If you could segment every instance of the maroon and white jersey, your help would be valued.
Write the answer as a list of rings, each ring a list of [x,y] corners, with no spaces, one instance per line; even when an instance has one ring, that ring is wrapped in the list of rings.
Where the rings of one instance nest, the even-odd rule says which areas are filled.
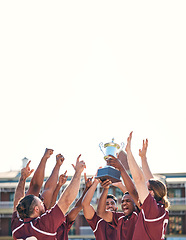
[[[101,218],[95,213],[92,219],[91,220],[87,219],[86,219],[92,229],[95,236],[97,240],[113,240],[117,239],[117,230],[115,225],[114,227],[114,224],[106,222],[106,221]]]
[[[23,240],[27,240],[31,239],[36,240],[44,240],[42,239],[49,240],[56,240],[57,238],[57,230],[62,223],[64,222],[65,218],[64,214],[62,212],[58,206],[59,205],[55,205],[52,209],[48,210],[38,218],[28,218],[24,219],[24,221],[19,218],[17,212],[17,211],[13,213],[11,225],[13,238],[16,239]]]
[[[155,199],[151,196],[150,192],[149,194],[142,205],[142,208],[138,218],[138,220],[136,224],[134,234],[132,240],[163,240],[165,237],[165,235],[168,223],[169,215],[167,210],[165,210],[164,205],[160,202],[157,203]]]
[[[73,222],[69,222],[68,217],[68,215],[67,215],[65,220],[62,224],[57,230],[57,235],[56,239],[59,240],[68,240],[68,234],[72,225],[73,225],[74,221]]]
[[[113,225],[114,223],[117,227],[117,240],[132,240],[133,235],[135,227],[135,225],[137,221],[139,212],[138,211],[134,211],[130,216],[125,216],[124,213],[120,212],[113,212]]]

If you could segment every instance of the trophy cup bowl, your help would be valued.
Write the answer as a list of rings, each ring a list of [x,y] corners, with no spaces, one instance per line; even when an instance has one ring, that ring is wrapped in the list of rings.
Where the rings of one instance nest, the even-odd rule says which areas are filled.
[[[95,178],[99,178],[102,181],[109,179],[112,183],[121,181],[120,178],[121,174],[120,171],[111,166],[108,166],[108,165],[100,169],[98,169],[97,177]],[[104,144],[101,142],[99,145],[100,148],[104,155],[104,159],[107,161],[109,159],[109,155],[111,155],[115,157],[117,157],[117,153],[119,153],[122,149],[124,147],[124,143],[121,143],[121,148],[119,144],[115,143],[114,142],[114,137],[111,142]],[[105,148],[105,151],[102,149]]]

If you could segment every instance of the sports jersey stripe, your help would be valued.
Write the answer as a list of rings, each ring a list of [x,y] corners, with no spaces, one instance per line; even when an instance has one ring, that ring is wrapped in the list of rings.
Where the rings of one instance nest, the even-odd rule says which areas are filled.
[[[57,233],[58,232],[52,233],[46,232],[38,229],[34,226],[32,222],[30,222],[31,227],[38,232],[43,234],[51,236],[55,236]]]
[[[23,221],[20,217],[17,211],[16,213],[17,217],[19,221],[23,222]]]
[[[12,236],[14,233],[14,232],[21,228],[23,225],[24,227],[24,223],[22,224],[18,227],[12,231]]]
[[[137,217],[138,215],[138,213],[137,212],[133,212],[133,215],[134,213]]]
[[[101,219],[97,222],[95,230],[93,230],[93,232],[97,231],[97,230],[99,223],[104,219]]]
[[[158,221],[163,218],[165,217],[166,213],[166,212],[160,217],[159,218],[151,219],[146,219],[145,216],[143,209],[141,210],[145,221],[149,222],[153,222]]]
[[[124,215],[120,217],[119,216],[118,221],[126,216],[124,216]],[[131,213],[134,214],[137,216],[139,215],[135,212]]]
[[[126,216],[122,216],[118,218],[118,221],[123,218]]]

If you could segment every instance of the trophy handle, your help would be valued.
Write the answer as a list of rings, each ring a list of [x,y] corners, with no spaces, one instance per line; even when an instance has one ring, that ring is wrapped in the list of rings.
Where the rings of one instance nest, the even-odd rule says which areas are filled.
[[[123,141],[121,144],[120,151],[124,148],[125,145]]]
[[[102,141],[99,145],[100,149],[103,153],[105,155],[104,151],[103,150],[103,143]]]

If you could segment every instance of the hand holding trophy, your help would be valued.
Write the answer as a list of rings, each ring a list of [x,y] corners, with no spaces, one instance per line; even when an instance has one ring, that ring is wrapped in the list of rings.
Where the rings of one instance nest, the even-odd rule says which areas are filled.
[[[100,169],[98,169],[97,177],[95,178],[99,178],[102,181],[109,179],[112,183],[121,181],[120,178],[120,171],[111,166],[108,165]],[[104,159],[106,160],[107,164],[110,157],[113,156],[116,158],[117,158],[117,153],[118,153],[123,149],[124,145],[123,141],[120,148],[119,144],[115,143],[114,142],[114,137],[111,142],[104,144],[101,142],[99,145],[100,148],[104,155]],[[104,152],[103,148],[104,146],[105,150]]]

